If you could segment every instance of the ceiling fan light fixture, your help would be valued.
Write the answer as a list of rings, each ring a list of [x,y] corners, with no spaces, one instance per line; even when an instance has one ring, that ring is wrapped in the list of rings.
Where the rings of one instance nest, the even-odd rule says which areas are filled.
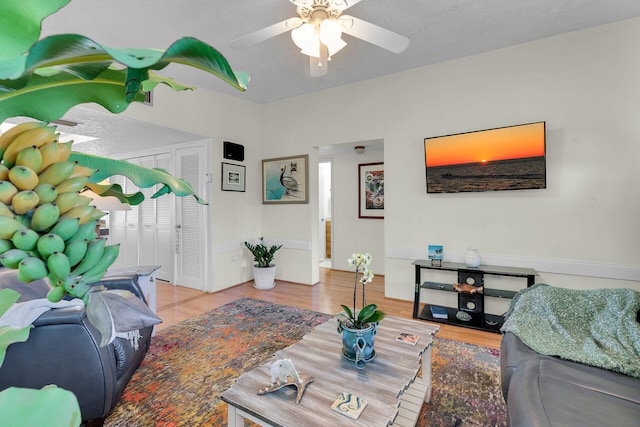
[[[317,44],[308,46],[307,48],[301,50],[301,53],[316,58],[320,58],[320,46],[319,41]]]
[[[336,20],[325,19],[320,23],[319,39],[328,49],[329,56],[334,55],[348,44],[341,39],[342,34],[342,30],[341,26]]]
[[[320,56],[320,47],[319,45],[320,41],[318,35],[317,36],[315,26],[309,23],[304,23],[303,25],[291,31],[291,37],[294,43],[300,48],[302,53],[309,56],[318,57]]]

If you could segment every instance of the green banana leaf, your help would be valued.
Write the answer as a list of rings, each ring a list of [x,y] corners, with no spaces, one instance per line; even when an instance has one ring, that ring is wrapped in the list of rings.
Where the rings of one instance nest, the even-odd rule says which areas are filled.
[[[57,11],[71,1],[69,0],[2,0],[0,3],[0,47],[0,60],[10,58],[18,57],[28,50],[30,46],[36,42],[39,38],[41,33],[41,23],[44,18]]]
[[[121,113],[134,101],[140,102],[144,100],[143,90],[150,90],[160,83],[166,84],[176,91],[180,91],[193,88],[177,83],[172,79],[152,73],[148,69],[161,69],[174,62],[190,65],[214,74],[238,89],[244,90],[249,80],[247,75],[243,73],[234,74],[225,58],[209,45],[192,38],[185,37],[177,41],[164,53],[150,49],[138,50],[116,49],[111,52],[120,60],[143,68],[110,69],[102,56],[89,57],[86,50],[69,48],[72,53],[80,56],[80,58],[72,57],[66,52],[66,65],[61,59],[49,57],[46,52],[41,54],[50,62],[41,61],[37,65],[43,68],[31,69],[25,68],[22,74],[10,73],[6,69],[10,64],[21,69],[25,67],[14,65],[21,60],[0,61],[0,73],[5,72],[10,74],[11,79],[0,80],[0,121],[17,116],[25,116],[47,121],[54,121],[60,118],[71,108],[79,104],[94,102],[99,104],[112,113]],[[81,36],[73,36],[70,41],[89,40]],[[55,39],[60,42],[68,38]],[[107,59],[115,57],[107,55]],[[58,47],[64,50],[62,44]]]
[[[78,400],[74,393],[53,385],[48,385],[40,389],[34,389],[10,387],[0,392],[0,407],[2,414],[2,425],[13,426],[77,427],[81,425],[82,419]]]
[[[14,343],[20,342],[24,342],[28,339],[32,325],[30,325],[20,329],[16,329],[8,326],[0,326],[0,365],[1,367],[5,359],[6,351],[8,346]]]
[[[27,340],[32,326],[30,325],[21,329],[15,329],[9,326],[0,326],[0,367],[2,364],[6,354],[7,347],[11,344],[18,342],[23,342]],[[18,301],[21,294],[12,289],[2,289],[0,292],[0,317],[2,317],[13,304]]]
[[[161,70],[173,62],[191,66],[213,74],[240,90],[246,90],[247,76],[243,73],[235,74],[222,54],[211,46],[193,37],[184,37],[177,40],[165,51],[154,49],[111,48],[101,45],[85,36],[74,34],[61,34],[48,37],[35,43],[21,61],[10,61],[0,64],[0,80],[14,80],[29,76],[38,69],[55,67],[72,73],[84,79],[93,79],[113,63],[118,63],[133,71],[132,77],[143,82],[149,70]]]
[[[124,193],[122,187],[118,184],[111,184],[107,185],[92,183],[87,183],[85,186],[95,193],[99,195],[104,197],[111,196],[118,198],[121,202],[134,206],[140,204],[145,198],[143,193],[141,192],[132,193],[128,194]]]
[[[108,69],[92,80],[84,80],[67,73],[62,73],[49,77],[33,76],[27,86],[15,91],[0,93],[0,122],[10,117],[25,116],[51,122],[60,118],[71,108],[79,104],[93,102],[98,103],[112,113],[119,113],[125,110],[129,104],[125,96],[125,71]],[[137,101],[144,101],[144,93],[139,93],[136,98]]]
[[[158,184],[164,184],[161,189],[155,193],[150,197],[155,198],[161,195],[171,193],[181,197],[191,195],[195,197],[196,201],[200,204],[206,205],[207,203],[194,194],[193,188],[186,180],[179,178],[173,176],[163,169],[156,168],[152,169],[137,165],[121,160],[117,160],[84,153],[72,152],[69,161],[77,161],[80,165],[98,170],[90,178],[90,182],[97,183],[114,175],[120,175],[125,176],[140,188],[148,188]],[[126,199],[124,200],[115,194],[110,194],[119,198],[122,202],[127,203]]]
[[[20,299],[20,293],[12,289],[2,289],[0,292],[0,317],[16,302]]]

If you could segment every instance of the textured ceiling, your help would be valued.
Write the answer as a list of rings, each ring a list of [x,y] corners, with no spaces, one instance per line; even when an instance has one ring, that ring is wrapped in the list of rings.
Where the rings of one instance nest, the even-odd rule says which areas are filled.
[[[266,103],[402,71],[616,21],[640,16],[640,0],[363,0],[344,12],[409,37],[411,41],[407,50],[400,54],[394,54],[348,35],[343,36],[348,45],[332,59],[327,76],[316,78],[308,77],[309,58],[300,53],[286,33],[247,49],[232,49],[227,45],[231,40],[296,15],[296,7],[286,0],[73,0],[68,5],[43,22],[43,36],[60,33],[77,33],[88,36],[102,44],[114,47],[151,47],[163,49],[182,36],[193,36],[213,45],[227,57],[234,70],[248,72],[252,78],[247,92],[239,92],[207,73],[177,65],[168,66],[162,73],[180,82],[262,103]],[[123,141],[127,141],[127,153],[142,149],[152,141],[155,147],[194,140],[202,137],[79,106],[69,111],[63,118],[81,123],[76,127],[58,126],[61,131],[94,137],[100,140],[76,145],[74,149],[102,155],[110,155],[122,152]],[[348,152],[353,148],[346,143],[342,146],[320,147],[321,154],[334,150]],[[381,149],[382,141],[368,141],[367,147]]]
[[[407,50],[397,55],[348,35],[342,37],[349,44],[332,58],[327,76],[316,78],[308,77],[309,58],[301,54],[286,33],[246,49],[232,49],[227,45],[231,40],[296,15],[296,6],[287,0],[73,0],[67,6],[43,22],[43,36],[58,33],[77,33],[85,35],[104,45],[115,47],[152,47],[165,49],[174,41],[183,36],[193,36],[213,45],[226,56],[234,70],[247,72],[252,76],[247,92],[239,92],[207,73],[179,65],[171,65],[162,72],[181,82],[263,103],[278,100],[504,47],[628,18],[640,16],[640,0],[363,0],[344,12],[409,37],[411,41]]]

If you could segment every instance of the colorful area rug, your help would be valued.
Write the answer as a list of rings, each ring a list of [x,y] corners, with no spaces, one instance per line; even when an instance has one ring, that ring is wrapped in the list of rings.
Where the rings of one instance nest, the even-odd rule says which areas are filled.
[[[332,316],[303,309],[247,298],[243,298],[160,331],[152,341],[150,350],[141,366],[134,375],[120,400],[105,421],[105,427],[223,427],[227,425],[227,406],[219,397],[241,374],[269,361],[277,351],[298,341],[316,326]],[[433,352],[434,386],[431,403],[423,405],[418,426],[505,426],[504,407],[499,389],[499,362],[496,351],[446,340],[435,339]]]
[[[430,402],[424,404],[416,426],[424,427],[468,427],[501,427],[506,426],[506,408],[502,395],[500,383],[499,350],[437,338],[433,342],[432,359],[432,393]]]

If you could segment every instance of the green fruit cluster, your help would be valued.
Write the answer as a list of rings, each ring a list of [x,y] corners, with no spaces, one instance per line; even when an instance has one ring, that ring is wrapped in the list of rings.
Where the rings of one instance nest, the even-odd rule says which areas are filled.
[[[79,195],[95,170],[67,161],[71,153],[71,143],[60,143],[54,127],[41,122],[24,122],[12,128],[0,136],[0,262],[6,267],[18,270],[18,280],[28,283],[34,280],[48,278],[51,289],[47,296],[50,301],[56,302],[68,295],[82,298],[90,288],[89,284],[96,282],[102,278],[106,270],[118,257],[119,245],[106,246],[104,239],[98,237],[96,230],[97,221],[106,213],[88,204],[92,199]]]

